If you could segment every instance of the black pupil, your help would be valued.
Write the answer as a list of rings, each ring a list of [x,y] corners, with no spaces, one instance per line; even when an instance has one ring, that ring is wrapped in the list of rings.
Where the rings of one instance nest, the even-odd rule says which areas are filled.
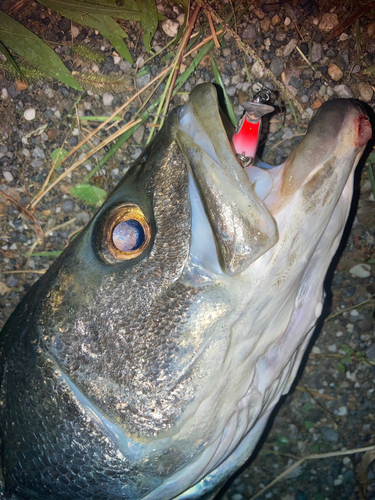
[[[113,239],[113,243],[118,250],[124,252],[129,252],[137,250],[141,247],[145,240],[145,234],[142,225],[138,221],[133,219],[129,219],[118,224],[114,229],[112,239]]]

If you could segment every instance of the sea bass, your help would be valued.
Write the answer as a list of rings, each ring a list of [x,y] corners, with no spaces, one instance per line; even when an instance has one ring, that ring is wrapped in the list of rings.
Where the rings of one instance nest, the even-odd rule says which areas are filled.
[[[5,492],[22,499],[156,500],[210,498],[250,456],[279,398],[289,390],[322,309],[323,281],[342,234],[351,204],[354,169],[372,133],[365,111],[352,100],[332,100],[322,105],[303,139],[285,164],[267,171],[253,166],[243,169],[232,151],[230,126],[221,117],[215,87],[205,83],[192,90],[189,103],[172,111],[164,126],[90,222],[19,304],[0,335],[0,409],[1,455]]]

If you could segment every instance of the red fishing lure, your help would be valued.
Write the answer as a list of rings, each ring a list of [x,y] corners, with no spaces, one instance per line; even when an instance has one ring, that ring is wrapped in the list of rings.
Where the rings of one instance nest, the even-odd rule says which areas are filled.
[[[241,104],[245,111],[243,116],[237,125],[232,138],[232,146],[237,157],[244,168],[249,166],[253,163],[258,145],[261,128],[262,116],[270,113],[274,111],[274,107],[258,102],[245,102]]]

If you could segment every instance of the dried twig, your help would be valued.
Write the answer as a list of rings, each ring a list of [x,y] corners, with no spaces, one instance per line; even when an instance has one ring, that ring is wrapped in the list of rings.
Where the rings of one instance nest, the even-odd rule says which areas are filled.
[[[224,26],[226,31],[230,33],[234,38],[240,50],[241,50],[258,62],[261,66],[265,72],[267,76],[274,84],[286,98],[293,102],[296,107],[302,116],[305,112],[301,105],[283,84],[274,75],[265,65],[263,61],[251,47],[244,43],[238,34],[231,28],[229,24],[224,21],[209,4],[207,4],[202,0],[198,0],[198,3],[209,12],[215,22]]]
[[[207,15],[210,27],[213,37],[215,45],[216,48],[220,48],[220,44],[217,38],[216,33],[211,16],[209,12],[206,13]]]

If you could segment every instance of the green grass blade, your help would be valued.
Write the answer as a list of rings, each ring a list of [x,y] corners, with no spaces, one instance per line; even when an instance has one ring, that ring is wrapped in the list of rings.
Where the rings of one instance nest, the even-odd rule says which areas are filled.
[[[368,176],[371,184],[372,192],[375,199],[375,181],[373,169],[372,164],[370,161],[367,166],[368,168]]]
[[[226,89],[223,81],[219,71],[213,57],[211,54],[211,59],[215,77],[216,81],[216,82],[221,88],[223,92],[224,100],[228,116],[233,126],[236,127],[237,123],[237,119],[233,109],[232,104],[226,91]]]
[[[151,114],[155,111],[159,104],[161,98],[159,96],[140,116],[142,121],[127,131],[117,139],[116,143],[111,148],[99,163],[84,179],[83,183],[87,182],[92,177],[96,174],[115,153],[133,134],[142,124],[144,124]],[[207,54],[214,46],[214,41],[212,40],[199,50],[198,54],[194,58],[190,65],[176,80],[173,95],[174,97],[179,90]],[[237,22],[248,9],[246,7],[236,18]],[[230,24],[234,24],[233,20]],[[219,39],[223,37],[222,34]],[[230,14],[229,18],[232,18]],[[227,18],[225,21],[228,22]]]
[[[158,13],[155,0],[144,0],[140,1],[138,0],[139,7],[142,9],[143,16],[141,22],[142,27],[144,31],[143,38],[144,45],[148,52],[152,52],[151,45],[151,41],[158,27]]]
[[[0,35],[1,41],[19,55],[33,64],[44,68],[46,75],[58,79],[63,83],[77,90],[83,90],[77,81],[72,75],[55,52],[38,37],[19,23],[0,11]]]
[[[71,0],[65,2],[58,0],[39,0],[44,6],[53,10],[76,23],[82,25],[98,30],[103,37],[108,39],[118,53],[132,64],[133,60],[128,48],[123,39],[127,38],[127,34],[111,16],[105,9],[102,13],[103,6],[97,5],[98,10],[93,9],[94,4],[88,4],[84,2],[79,2]]]

